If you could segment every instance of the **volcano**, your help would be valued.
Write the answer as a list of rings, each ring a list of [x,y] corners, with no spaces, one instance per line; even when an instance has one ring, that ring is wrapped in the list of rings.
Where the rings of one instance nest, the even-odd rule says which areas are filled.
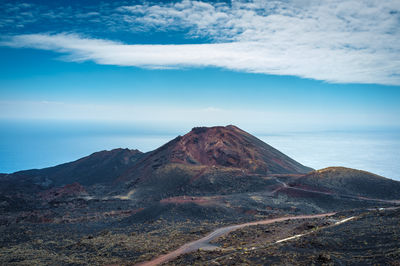
[[[233,125],[229,125],[225,127],[221,126],[211,127],[195,127],[188,133],[183,136],[179,136],[157,149],[145,155],[120,177],[120,180],[130,180],[134,182],[141,181],[159,169],[172,165],[187,169],[201,169],[204,171],[214,168],[239,169],[243,172],[254,174],[268,175],[273,174],[300,174],[307,173],[314,170],[299,163],[259,139]]]
[[[183,136],[179,136],[153,151],[144,153],[137,150],[121,149],[97,152],[75,161],[48,168],[22,171],[10,174],[0,174],[0,264],[6,265],[22,261],[26,264],[74,264],[129,265],[133,262],[140,262],[174,249],[192,239],[197,239],[218,227],[277,217],[298,215],[312,217],[316,214],[338,212],[336,219],[343,215],[395,209],[400,205],[400,183],[368,172],[340,167],[331,167],[319,170],[314,170],[294,160],[257,138],[233,125],[210,127],[196,127]],[[258,231],[247,236],[260,244],[271,238],[271,233],[276,231],[277,236],[284,237],[287,232],[308,234],[307,228],[330,228],[332,221],[326,217],[317,224],[308,224],[304,221],[299,224],[281,223],[272,229]],[[393,240],[398,233],[398,222],[389,215],[384,221],[390,228],[385,235],[393,235]],[[366,229],[382,222],[381,213],[365,220]],[[231,244],[240,239],[236,237],[227,243],[229,250],[234,250],[239,244]],[[194,264],[189,261],[180,263],[184,265]],[[349,234],[347,230],[337,235]],[[368,233],[356,233],[359,237]],[[378,253],[384,255],[389,249]],[[10,242],[15,252],[9,249]],[[348,245],[340,245],[340,250]]]
[[[150,153],[139,163],[149,165],[154,169],[169,163],[176,163],[190,165],[218,166],[240,168],[250,172],[264,174],[293,174],[308,173],[314,169],[302,165],[259,139],[233,125],[224,127],[220,126],[214,127],[196,127],[182,137],[180,136],[161,147]]]
[[[303,174],[314,170],[299,163],[252,135],[232,125],[225,127],[221,126],[211,127],[196,127],[183,136],[179,136],[154,151],[143,153],[137,150],[121,149],[116,149],[109,151],[101,151],[75,161],[48,168],[22,171],[7,175],[3,175],[2,180],[9,180],[3,189],[17,191],[30,189],[36,192],[42,188],[59,187],[76,183],[89,187],[97,187],[91,190],[97,194],[100,191],[114,195],[120,194],[150,183],[155,186],[168,182],[177,186],[170,188],[167,194],[177,194],[173,190],[200,182],[201,191],[221,189],[234,185],[238,188],[249,185],[257,185],[262,181],[253,182],[256,175],[265,176],[273,174]],[[217,181],[219,185],[211,186],[205,186],[204,182],[208,182],[210,178]],[[229,183],[224,185],[222,179]],[[156,191],[162,194],[166,191]],[[248,185],[239,185],[244,182]],[[98,189],[99,184],[103,189]]]
[[[235,126],[231,125],[224,127],[195,127],[188,133],[182,137],[179,137],[156,150],[148,158],[155,162],[171,162],[197,165],[220,166],[235,167],[245,169],[252,172],[266,174],[274,173],[287,174],[291,173],[296,174],[309,172],[313,169],[303,165],[290,158],[259,139]]]

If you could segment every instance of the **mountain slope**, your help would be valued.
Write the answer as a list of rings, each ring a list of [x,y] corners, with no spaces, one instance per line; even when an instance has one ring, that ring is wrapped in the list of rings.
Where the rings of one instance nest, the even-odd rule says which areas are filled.
[[[323,169],[314,171],[307,174],[290,182],[290,186],[305,186],[317,188],[321,188],[338,193],[366,197],[391,200],[391,199],[396,200],[400,199],[400,182],[389,179],[369,172],[343,167],[330,167]]]
[[[298,163],[255,137],[233,126],[226,127],[196,128],[182,137],[178,137],[154,151],[143,153],[136,150],[120,149],[98,152],[76,161],[48,168],[0,175],[0,255],[0,263],[51,264],[130,264],[148,260],[204,235],[218,227],[278,217],[342,211],[355,211],[398,206],[400,197],[400,183],[365,172],[346,168],[329,168],[315,171]],[[249,236],[258,243],[265,243],[265,238],[274,234],[283,238],[302,230],[285,223]],[[320,226],[330,226],[327,220],[310,227],[306,224],[301,226],[311,230]],[[234,248],[240,247],[243,240],[242,236],[234,238]],[[391,249],[378,251],[382,254]],[[374,221],[380,224],[380,217]],[[232,252],[229,246],[225,251]],[[301,250],[295,254],[304,254]]]
[[[77,182],[83,185],[90,185],[113,182],[115,178],[122,174],[127,169],[138,159],[144,154],[138,150],[122,149],[115,149],[110,151],[104,151],[96,152],[88,156],[82,158],[75,161],[47,168],[22,171],[7,175],[3,175],[2,181],[30,182],[42,186],[60,186]]]
[[[149,153],[136,163],[134,167],[125,174],[125,179],[134,179],[139,175],[143,178],[149,175],[155,170],[170,163],[190,165],[201,165],[211,167],[221,167],[240,168],[247,172],[266,175],[271,174],[293,174],[308,173],[314,169],[306,167],[280,152],[274,148],[246,132],[234,126],[230,125],[225,127],[201,127],[193,128],[190,132],[183,136],[178,137],[159,148]]]
[[[230,125],[225,127],[196,127],[183,136],[179,136],[154,151],[143,153],[137,150],[119,149],[108,151],[101,151],[75,161],[44,169],[23,171],[0,176],[1,192],[5,193],[34,194],[48,188],[65,186],[76,182],[85,187],[89,194],[135,199],[139,202],[152,200],[157,202],[165,198],[189,195],[197,196],[222,195],[263,191],[272,191],[285,192],[290,196],[307,194],[304,189],[329,193],[381,199],[400,199],[400,183],[363,171],[339,167],[334,167],[315,171],[297,162],[250,134],[234,126]],[[287,187],[279,188],[285,180]]]

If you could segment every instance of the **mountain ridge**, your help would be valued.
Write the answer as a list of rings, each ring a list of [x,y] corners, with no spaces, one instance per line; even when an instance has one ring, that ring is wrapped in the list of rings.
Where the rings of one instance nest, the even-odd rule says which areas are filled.
[[[153,187],[163,183],[170,189],[165,195],[180,196],[184,194],[173,192],[176,190],[205,192],[209,190],[215,193],[219,189],[231,191],[234,187],[241,191],[240,186],[253,190],[258,187],[262,188],[263,178],[269,176],[286,176],[286,180],[293,186],[323,187],[323,190],[338,189],[348,194],[354,190],[356,194],[364,195],[366,191],[376,196],[387,198],[384,192],[376,193],[362,184],[364,180],[381,188],[385,191],[392,191],[396,195],[397,182],[363,171],[340,167],[333,167],[317,170],[304,166],[252,135],[233,125],[228,126],[196,127],[183,136],[178,136],[155,150],[144,153],[140,151],[120,148],[107,151],[100,151],[74,161],[47,168],[21,171],[10,174],[1,174],[0,180],[7,183],[5,188],[19,188],[23,185],[37,192],[43,187],[60,187],[75,183],[88,187],[99,184],[105,184],[103,191],[113,191],[114,195],[130,191],[143,185]],[[167,188],[159,187],[157,191],[162,191]],[[348,182],[351,189],[344,188]],[[343,179],[345,175],[353,178]],[[169,186],[176,183],[175,187]]]
[[[48,168],[24,171],[0,176],[0,246],[7,248],[0,260],[4,264],[23,261],[27,258],[35,258],[33,263],[72,264],[130,264],[145,261],[177,248],[193,239],[198,239],[216,228],[236,224],[301,215],[312,216],[316,214],[339,212],[353,213],[396,208],[400,203],[400,183],[368,172],[340,167],[334,167],[313,171],[290,158],[257,138],[234,126],[221,127],[198,127],[183,136],[179,136],[154,151],[143,153],[137,150],[121,149],[97,152],[75,161]],[[312,226],[300,220],[298,226],[284,223],[248,236],[256,241],[270,239],[272,230],[277,237],[292,229],[294,235],[312,228],[330,228],[331,219],[325,219]],[[398,223],[388,217],[390,226],[397,226],[388,233],[398,231]],[[245,251],[239,241],[231,247]],[[242,236],[233,240],[241,241]],[[339,219],[343,214],[336,214]],[[374,221],[380,223],[380,218]]]
[[[153,151],[149,152],[136,162],[135,165],[120,177],[121,180],[138,179],[138,173],[143,177],[163,166],[170,163],[176,163],[188,165],[202,165],[210,167],[230,167],[242,169],[248,172],[267,175],[270,174],[293,174],[306,173],[314,170],[299,163],[257,138],[233,125],[229,125],[225,127],[221,126],[209,127],[196,127],[183,136],[179,136],[170,141]]]

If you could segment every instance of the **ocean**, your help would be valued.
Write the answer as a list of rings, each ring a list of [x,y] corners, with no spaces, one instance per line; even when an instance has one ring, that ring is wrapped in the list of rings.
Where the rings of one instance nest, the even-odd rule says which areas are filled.
[[[0,125],[0,173],[9,173],[22,170],[47,167],[75,160],[97,151],[118,148],[138,149],[144,152],[153,150],[186,131],[178,132],[146,126],[131,126],[92,124],[71,122],[67,123],[52,123],[40,121],[18,122],[2,121]],[[400,180],[400,130],[359,130],[355,131],[325,131],[293,132],[255,133],[254,135],[297,161],[312,168],[319,169],[330,166],[342,166],[369,171],[396,180]]]

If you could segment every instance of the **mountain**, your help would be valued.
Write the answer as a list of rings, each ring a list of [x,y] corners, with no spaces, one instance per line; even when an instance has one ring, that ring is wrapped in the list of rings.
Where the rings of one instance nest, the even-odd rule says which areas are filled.
[[[217,228],[235,224],[286,216],[305,215],[338,212],[335,219],[342,219],[343,214],[363,213],[372,209],[390,209],[400,203],[400,182],[392,180],[363,171],[340,167],[314,170],[295,161],[264,142],[237,127],[231,125],[224,127],[196,127],[183,136],[179,136],[154,151],[143,153],[137,150],[121,149],[97,152],[75,161],[48,168],[23,171],[10,174],[0,174],[0,264],[75,264],[128,265],[146,260],[175,249],[187,242],[200,238]],[[280,223],[272,228],[260,228],[243,239],[263,243],[296,234],[328,229],[336,223],[329,218],[307,225],[305,221]],[[239,236],[228,241],[227,252],[238,249],[243,241]],[[367,227],[380,222],[375,215],[361,224]],[[387,224],[392,226],[397,224],[395,220],[387,216]],[[347,232],[341,231],[340,238]]]
[[[250,172],[263,174],[280,173],[292,174],[309,172],[314,169],[302,165],[255,137],[233,125],[223,127],[196,127],[182,137],[180,136],[152,152],[140,161],[141,164],[156,169],[163,165],[170,163],[176,163],[190,165],[220,166],[240,168]]]
[[[396,181],[371,173],[365,171],[342,167],[329,167],[327,168],[313,171],[303,176],[297,178],[293,178],[289,185],[292,187],[300,186],[312,188],[323,188],[327,191],[331,191],[337,193],[357,196],[391,200],[400,199],[400,182]]]
[[[3,174],[3,176],[0,180],[17,181],[24,181],[47,187],[50,186],[59,186],[69,184],[76,182],[88,186],[101,183],[110,183],[117,177],[130,167],[133,163],[143,155],[143,153],[137,150],[123,149],[118,148],[110,151],[100,151],[72,162],[62,164],[52,167],[41,169],[36,169],[21,171],[11,174]]]
[[[86,186],[98,184],[105,184],[118,183],[118,180],[126,180],[130,181],[145,177],[160,168],[173,164],[197,167],[204,166],[208,168],[223,167],[241,169],[249,173],[254,173],[266,175],[271,174],[290,174],[307,173],[314,169],[302,165],[250,134],[234,126],[230,125],[225,127],[197,127],[182,137],[179,136],[161,147],[151,152],[143,153],[137,150],[121,149],[97,152],[73,162],[63,164],[53,167],[23,171],[8,175],[4,175],[3,179],[20,181],[28,179],[37,185],[50,186],[59,186],[77,182]]]
[[[110,191],[110,184],[127,169],[138,159],[144,154],[138,150],[120,149],[115,149],[110,151],[99,151],[75,161],[43,169],[35,169],[16,172],[12,174],[4,174],[0,175],[0,202],[3,198],[3,202],[7,210],[15,210],[34,209],[41,205],[41,200],[58,198],[62,195],[70,197],[82,195],[82,191],[86,188],[91,194],[103,194]],[[48,197],[42,195],[55,194],[54,196]]]
[[[131,184],[143,183],[150,179],[159,179],[160,175],[165,176],[172,170],[182,172],[171,174],[189,177],[192,177],[187,180],[181,180],[182,183],[197,181],[208,174],[217,175],[220,179],[227,174],[232,175],[242,176],[246,175],[251,176],[257,175],[267,176],[271,174],[295,174],[308,173],[314,169],[302,165],[259,139],[233,125],[224,127],[220,126],[212,127],[195,127],[188,133],[183,136],[179,136],[157,149],[147,154],[137,161],[132,168],[127,171],[118,179],[126,181]],[[159,182],[165,181],[165,177],[161,177]],[[232,184],[227,182],[224,186],[229,186]],[[248,182],[251,182],[251,178],[248,178]],[[230,182],[235,182],[235,180],[230,180]]]
[[[80,186],[90,195],[128,198],[141,202],[160,201],[166,198],[183,196],[228,195],[234,193],[247,193],[261,191],[273,191],[278,189],[276,193],[285,193],[290,196],[314,192],[334,193],[338,194],[381,199],[400,199],[400,183],[363,171],[340,167],[333,167],[315,171],[299,163],[252,135],[232,125],[211,127],[196,127],[183,136],[179,136],[154,151],[143,153],[137,150],[121,149],[97,152],[75,161],[48,168],[23,171],[0,175],[1,192],[8,195],[11,191],[20,195],[30,195],[54,188],[60,188],[73,184],[72,188]],[[77,196],[80,190],[76,190]],[[280,188],[284,182],[285,186]]]

